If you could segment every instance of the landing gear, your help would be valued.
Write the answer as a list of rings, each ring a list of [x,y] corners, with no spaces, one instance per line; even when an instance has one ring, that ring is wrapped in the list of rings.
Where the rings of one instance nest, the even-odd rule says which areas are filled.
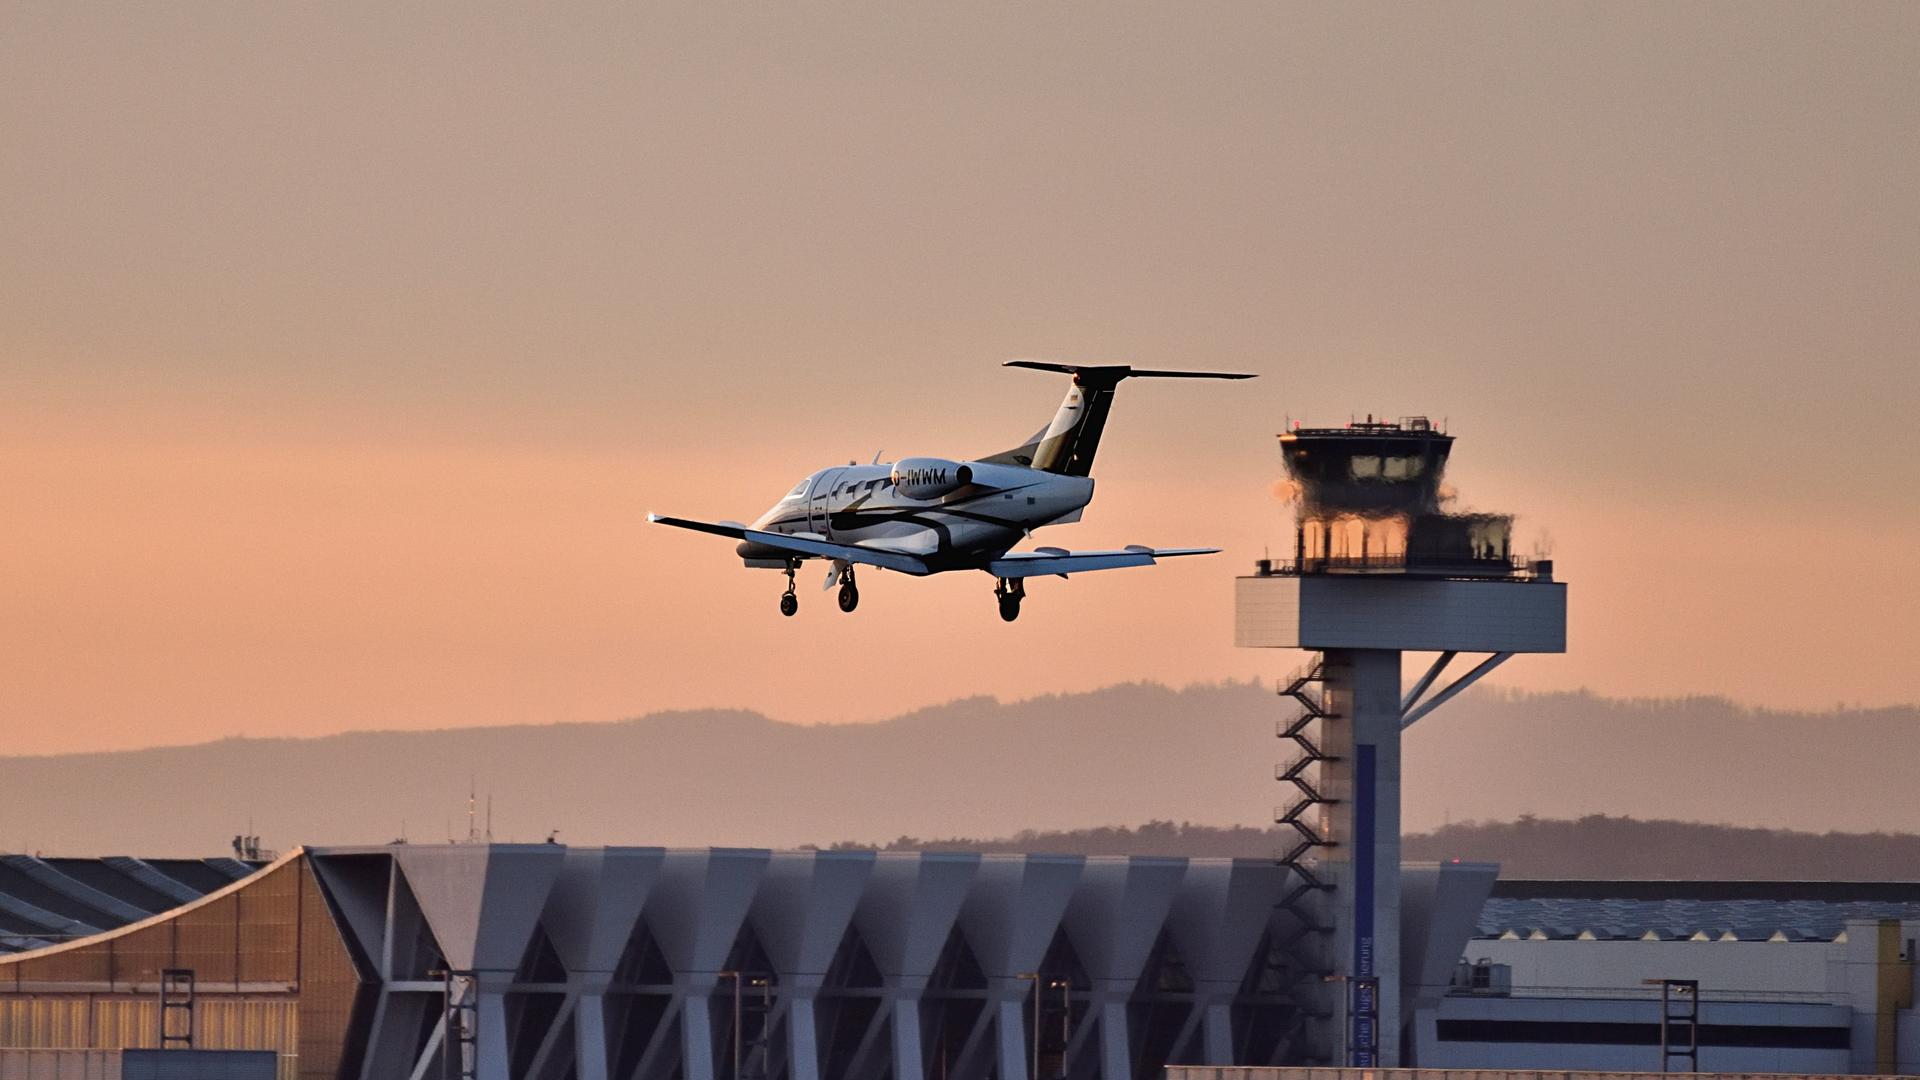
[[[840,586],[838,596],[839,607],[843,612],[852,613],[856,608],[859,601],[859,595],[855,581],[853,568],[849,565],[841,571],[839,579]]]
[[[1014,622],[1019,616],[1021,602],[1024,597],[1024,579],[1016,578],[999,578],[995,590],[1001,618],[1007,622]]]
[[[783,616],[791,617],[795,615],[798,609],[797,595],[795,586],[796,562],[789,561],[786,568],[787,588],[780,600],[780,610]]]

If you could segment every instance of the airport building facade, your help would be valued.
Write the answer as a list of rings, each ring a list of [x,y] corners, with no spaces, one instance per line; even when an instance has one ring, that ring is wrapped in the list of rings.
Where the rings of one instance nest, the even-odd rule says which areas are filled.
[[[1271,861],[848,851],[682,850],[479,844],[305,849],[177,905],[127,873],[150,863],[13,858],[0,903],[0,1001],[0,1048],[76,1050],[160,1046],[170,1030],[183,1048],[274,1050],[282,1080],[409,1080],[468,1075],[493,1080],[710,1080],[757,1077],[773,1080],[1026,1080],[1034,1074],[1122,1080],[1157,1075],[1167,1062],[1284,1062],[1300,1022],[1295,974],[1266,962],[1290,927],[1275,914],[1288,874]],[[1408,986],[1441,997],[1494,876],[1491,866],[1409,867],[1408,937],[1424,943]]]
[[[1031,1080],[1137,1080],[1171,1067],[1301,1065],[1315,976],[1288,966],[1289,943],[1304,930],[1280,903],[1297,881],[1269,860],[474,845],[307,848],[270,863],[0,858],[0,1079],[13,1062],[156,1048],[271,1051],[279,1080],[601,1080]],[[1498,882],[1490,864],[1407,865],[1399,878],[1404,1063],[1422,1069],[1762,1072],[1883,1074],[1920,1071],[1920,1029],[1912,1010],[1920,886],[1769,883]],[[1691,1014],[1661,1042],[1661,1015]]]

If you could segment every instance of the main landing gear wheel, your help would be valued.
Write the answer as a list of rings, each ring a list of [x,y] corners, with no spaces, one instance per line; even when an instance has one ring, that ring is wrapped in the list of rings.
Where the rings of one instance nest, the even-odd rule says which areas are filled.
[[[851,614],[856,608],[859,601],[859,596],[852,569],[849,567],[841,573],[838,600],[840,610]]]
[[[795,564],[789,560],[786,571],[787,583],[787,589],[780,599],[780,610],[783,616],[791,617],[795,615],[798,608],[797,595],[795,585]]]
[[[1019,617],[1021,601],[1024,597],[1024,583],[1022,579],[1004,579],[998,579],[995,591],[998,602],[1000,617],[1007,622],[1013,622]]]

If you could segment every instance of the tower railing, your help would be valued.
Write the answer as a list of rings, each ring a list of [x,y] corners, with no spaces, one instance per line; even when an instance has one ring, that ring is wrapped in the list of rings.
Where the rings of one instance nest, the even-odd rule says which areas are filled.
[[[1261,576],[1308,576],[1330,573],[1413,573],[1448,577],[1528,579],[1536,576],[1540,567],[1552,565],[1550,561],[1503,555],[1474,556],[1466,553],[1444,555],[1415,552],[1393,552],[1364,554],[1308,555],[1287,560],[1265,560],[1260,565]]]

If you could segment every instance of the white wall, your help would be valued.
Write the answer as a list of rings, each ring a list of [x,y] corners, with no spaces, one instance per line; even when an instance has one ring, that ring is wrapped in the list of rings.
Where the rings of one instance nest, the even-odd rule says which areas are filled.
[[[1830,966],[1846,946],[1827,942],[1578,941],[1480,940],[1469,940],[1463,956],[1470,961],[1485,958],[1512,967],[1514,988],[1531,987],[1641,988],[1644,979],[1696,979],[1710,996],[1713,991],[1813,994],[1844,993],[1848,988]]]
[[[1446,998],[1437,1009],[1421,1010],[1414,1022],[1413,1043],[1419,1068],[1531,1069],[1659,1072],[1662,1062],[1658,1045],[1613,1045],[1443,1041],[1438,1038],[1438,1020],[1559,1021],[1658,1024],[1659,1000],[1460,997]],[[1699,1068],[1709,1072],[1849,1073],[1851,1052],[1845,1047],[1836,1049],[1702,1046],[1699,1053]],[[1774,1027],[1786,1025],[1848,1030],[1853,1012],[1844,1005],[1706,1002],[1700,1007],[1702,1024]]]

